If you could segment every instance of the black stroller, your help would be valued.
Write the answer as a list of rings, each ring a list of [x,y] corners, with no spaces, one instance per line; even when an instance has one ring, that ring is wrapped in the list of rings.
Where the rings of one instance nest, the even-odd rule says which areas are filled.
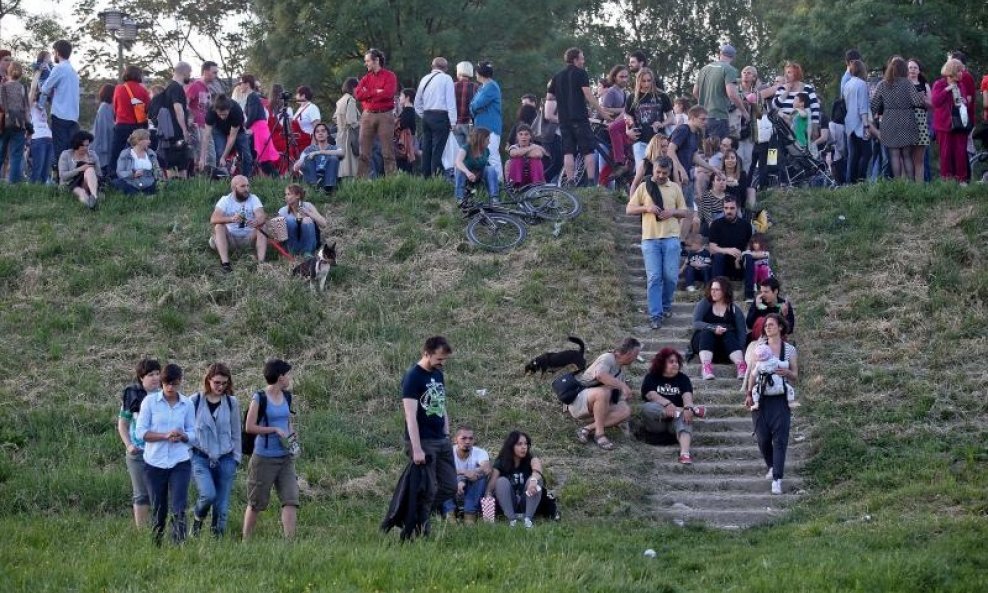
[[[821,158],[816,157],[806,148],[800,147],[796,142],[793,130],[778,111],[773,111],[767,115],[773,126],[774,136],[773,148],[778,151],[775,165],[769,165],[768,184],[783,187],[800,187],[835,188],[837,184],[830,172],[827,163]]]

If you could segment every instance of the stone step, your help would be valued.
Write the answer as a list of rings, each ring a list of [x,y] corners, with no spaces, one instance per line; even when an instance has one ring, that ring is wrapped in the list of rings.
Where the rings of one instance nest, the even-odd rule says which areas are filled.
[[[682,466],[688,470],[691,466],[698,472],[704,472],[704,467],[706,463],[739,462],[757,461],[761,463],[762,457],[752,436],[737,432],[740,438],[728,443],[718,443],[701,433],[694,433],[693,443],[691,447],[691,452],[694,463],[690,466]],[[678,464],[678,447],[673,445],[665,447],[654,447],[653,459],[657,464],[674,463]],[[800,443],[791,443],[787,449],[787,469],[791,462],[805,461],[810,452],[809,448]],[[747,436],[749,440],[742,440]]]
[[[695,475],[683,474],[672,476],[653,476],[661,486],[670,491],[691,491],[699,493],[728,492],[739,493],[763,493],[770,492],[771,481],[763,478],[766,469],[763,465],[758,476],[719,475]],[[801,477],[795,476],[784,478],[783,483],[784,492],[801,493],[805,488],[805,482]]]
[[[682,465],[677,461],[678,453],[673,445],[668,458],[655,460],[654,464],[656,475],[700,475],[704,476],[721,475],[731,475],[739,477],[764,475],[766,471],[765,465],[756,448],[752,447],[753,453],[746,459],[713,459],[703,456],[707,453],[693,446],[694,460],[693,465]],[[805,463],[805,459],[794,459],[790,460],[787,456],[786,470],[792,472],[801,468]]]
[[[728,530],[739,530],[776,521],[785,516],[785,510],[781,509],[768,511],[764,510],[745,510],[733,509],[721,510],[711,509],[697,510],[685,508],[672,508],[668,510],[655,513],[679,525],[704,524],[711,527]]]
[[[660,511],[665,509],[672,510],[672,506],[679,505],[679,511],[684,506],[694,510],[719,509],[756,510],[776,510],[784,508],[799,500],[798,495],[791,493],[779,495],[773,495],[770,491],[770,481],[764,480],[762,484],[763,492],[742,492],[723,491],[705,492],[693,490],[668,490],[648,497]],[[786,484],[784,479],[783,484],[785,489]]]

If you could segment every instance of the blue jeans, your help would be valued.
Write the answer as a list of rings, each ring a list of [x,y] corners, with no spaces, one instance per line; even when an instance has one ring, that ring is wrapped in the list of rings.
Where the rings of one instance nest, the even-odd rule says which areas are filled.
[[[212,531],[214,535],[223,535],[226,527],[228,514],[231,491],[235,477],[237,466],[232,453],[220,457],[212,468],[209,458],[195,452],[192,457],[192,471],[198,493],[199,493],[194,512],[196,520],[203,520],[212,507]]]
[[[743,281],[744,299],[752,298],[754,294],[754,261],[750,254],[742,256],[741,269],[737,267],[735,258],[725,254],[715,254],[712,258],[712,277],[725,276],[736,279],[740,277]]]
[[[299,224],[294,216],[285,216],[288,238],[286,243],[288,251],[294,254],[305,253],[313,253],[317,245],[317,237],[315,225],[311,220]]]
[[[489,196],[493,199],[497,197],[499,189],[499,185],[498,174],[494,167],[487,166],[479,177],[477,183],[484,181],[487,187]],[[455,197],[458,202],[463,200],[465,193],[468,180],[465,174],[457,168],[455,171]]]
[[[29,148],[29,152],[31,167],[30,181],[33,183],[47,183],[50,177],[54,163],[54,146],[51,138],[35,138],[30,141]]]
[[[486,488],[488,478],[484,476],[473,482],[467,482],[462,498],[457,496],[444,502],[442,508],[443,514],[448,514],[456,509],[456,502],[462,502],[462,508],[464,513],[480,514],[480,500],[483,496]]]
[[[243,176],[251,177],[253,170],[253,157],[251,143],[246,133],[242,129],[238,131],[234,144],[234,148],[240,156],[241,163],[240,172]],[[223,153],[226,146],[227,136],[215,127],[212,127],[212,134],[217,161]]]
[[[167,469],[159,468],[145,463],[145,472],[151,497],[153,533],[155,543],[160,545],[163,537],[166,521],[170,513],[172,529],[171,536],[174,543],[181,543],[186,537],[186,519],[185,515],[187,503],[188,489],[191,477],[191,464],[188,460]]]
[[[8,179],[10,183],[16,183],[22,181],[24,147],[26,134],[24,130],[20,130],[6,129],[0,136],[0,163],[2,163],[5,149],[9,158],[9,175]]]
[[[50,127],[52,134],[54,153],[56,159],[60,156],[63,151],[70,148],[71,139],[74,134],[79,131],[79,126],[77,122],[69,120],[65,120],[52,115],[50,123]]]
[[[319,155],[314,157],[307,158],[302,168],[302,172],[304,181],[309,184],[325,188],[334,187],[337,185],[339,166],[340,162],[338,157],[334,156]]]
[[[846,182],[849,184],[853,184],[863,181],[867,176],[868,167],[871,157],[871,144],[869,140],[863,139],[852,133],[847,133],[847,148],[848,152]]]
[[[651,318],[661,317],[664,312],[671,311],[678,277],[681,246],[678,237],[666,237],[668,238],[642,240],[641,246],[646,270],[648,313]]]

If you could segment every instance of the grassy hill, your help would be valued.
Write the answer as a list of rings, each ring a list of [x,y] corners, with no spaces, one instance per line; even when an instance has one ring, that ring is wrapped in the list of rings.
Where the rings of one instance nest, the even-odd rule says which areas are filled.
[[[476,252],[463,242],[463,224],[443,183],[398,178],[348,187],[329,199],[317,197],[341,252],[327,294],[315,296],[288,276],[288,264],[272,252],[266,265],[236,258],[234,274],[224,276],[206,244],[208,214],[224,186],[199,182],[171,185],[155,199],[112,198],[94,214],[64,196],[38,188],[0,186],[0,475],[0,590],[78,591],[161,589],[315,591],[480,590],[559,591],[980,591],[986,587],[986,462],[988,278],[988,191],[983,187],[882,185],[831,192],[773,196],[765,201],[776,220],[773,254],[797,309],[803,414],[812,419],[816,456],[806,471],[812,483],[804,502],[782,523],[737,533],[678,528],[651,519],[639,471],[654,449],[623,439],[611,454],[578,445],[544,382],[521,374],[529,354],[563,347],[566,334],[582,336],[595,356],[637,322],[613,237],[612,212],[623,204],[601,193],[586,197],[587,212],[553,239],[550,228],[534,228],[522,249],[501,256]],[[299,463],[304,495],[297,542],[280,542],[275,514],[265,513],[253,542],[197,540],[179,549],[157,549],[129,521],[129,485],[114,424],[119,395],[137,359],[149,354],[186,368],[186,391],[193,392],[210,362],[229,363],[241,399],[260,384],[263,359],[278,355],[294,363],[304,457]],[[558,489],[565,520],[527,532],[485,526],[441,528],[430,541],[403,546],[375,531],[403,458],[398,447],[402,428],[397,384],[426,336],[438,333],[449,336],[455,352],[447,371],[452,421],[474,424],[481,446],[496,450],[508,429],[528,430]],[[229,531],[238,533],[244,504],[243,472],[235,487]],[[280,202],[281,185],[259,180],[255,188],[270,211]],[[648,546],[659,551],[658,561],[640,557]]]

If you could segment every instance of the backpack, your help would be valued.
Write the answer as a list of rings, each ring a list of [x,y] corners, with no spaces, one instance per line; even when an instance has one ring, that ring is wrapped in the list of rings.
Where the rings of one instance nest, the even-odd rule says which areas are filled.
[[[569,405],[573,403],[580,392],[584,387],[573,372],[569,372],[560,375],[554,379],[551,385],[553,391],[556,395],[558,400],[565,405]]]
[[[845,99],[841,96],[839,96],[833,101],[831,112],[831,121],[840,125],[844,125],[847,112],[847,107]]]
[[[249,412],[249,404],[245,412],[242,425],[242,454],[248,456],[253,454],[257,435],[252,433],[248,433],[246,429],[247,423],[247,415]],[[263,390],[259,390],[254,394],[258,396],[258,403],[257,424],[260,425],[262,421],[266,421],[267,396]],[[290,413],[293,414],[292,405],[292,394],[285,390],[283,393],[287,401]],[[266,439],[268,435],[264,435]]]
[[[9,84],[5,83],[0,86],[0,105],[6,105],[6,108],[0,110],[4,115],[1,119],[3,129],[9,129],[22,130],[26,129],[28,121],[28,107],[26,93],[22,85],[18,84]],[[9,89],[18,89],[13,92]]]
[[[197,392],[191,396],[194,407],[194,411],[197,416],[200,404],[202,397],[201,392]],[[225,398],[227,405],[228,409],[232,412],[232,407],[231,396],[227,395]]]

